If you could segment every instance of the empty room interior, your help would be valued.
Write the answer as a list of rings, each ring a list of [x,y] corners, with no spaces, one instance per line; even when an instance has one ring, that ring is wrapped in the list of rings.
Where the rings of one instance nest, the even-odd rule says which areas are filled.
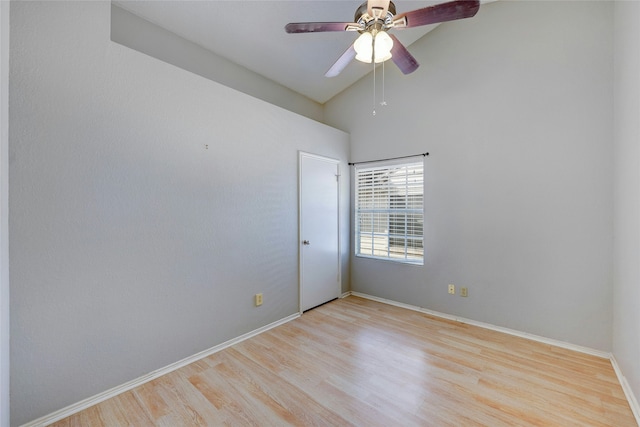
[[[640,1],[315,1],[10,1],[0,1],[1,84],[0,217],[0,426],[223,425],[638,426],[640,418]]]

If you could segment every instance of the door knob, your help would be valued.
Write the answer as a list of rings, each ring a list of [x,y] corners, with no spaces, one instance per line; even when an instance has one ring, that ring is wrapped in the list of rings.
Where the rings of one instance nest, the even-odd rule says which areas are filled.
[[[307,240],[303,240],[303,245],[310,245],[310,242]]]

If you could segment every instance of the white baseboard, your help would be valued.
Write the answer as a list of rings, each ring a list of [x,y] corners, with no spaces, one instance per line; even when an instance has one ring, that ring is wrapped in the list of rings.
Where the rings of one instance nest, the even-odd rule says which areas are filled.
[[[587,354],[606,359],[610,359],[611,355],[610,353],[573,344],[532,334],[490,324],[439,312],[412,305],[402,303],[357,292],[351,292],[351,295],[411,310],[420,312],[445,319],[476,326],[486,329],[492,330],[523,338]]]
[[[636,420],[637,423],[640,427],[640,407],[633,391],[621,371],[613,354],[557,340],[539,336],[482,322],[476,321],[423,308],[361,293],[352,291],[344,294],[342,298],[351,295],[387,304],[420,312],[442,318],[472,325],[524,338],[559,347],[579,352],[610,360],[622,388]]]
[[[298,312],[277,321],[237,337],[198,353],[147,374],[128,382],[88,398],[59,410],[30,422],[22,425],[21,427],[44,427],[88,408],[108,399],[130,390],[145,383],[183,367],[245,340],[295,319],[301,316]]]
[[[610,360],[616,374],[624,392],[628,402],[635,417],[637,423],[640,427],[640,406],[637,399],[626,378],[622,373],[615,357],[612,354]]]
[[[43,427],[65,418],[99,403],[180,368],[278,326],[300,317],[300,313],[296,313],[277,321],[203,351],[116,387],[61,409],[43,417],[22,425],[21,427]],[[447,314],[358,292],[349,291],[342,294],[339,298],[345,298],[351,295],[443,318],[484,328],[583,353],[610,360],[637,422],[640,427],[640,407],[636,398],[626,379],[622,374],[615,358],[611,353],[601,351],[527,333],[486,323]]]

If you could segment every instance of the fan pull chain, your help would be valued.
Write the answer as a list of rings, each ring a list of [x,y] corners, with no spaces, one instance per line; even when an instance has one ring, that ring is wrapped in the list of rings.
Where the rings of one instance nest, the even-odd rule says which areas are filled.
[[[383,61],[382,64],[382,100],[380,103],[381,106],[386,106],[385,95],[385,61]]]
[[[373,65],[373,113],[372,113],[374,117],[376,114],[376,70],[375,63],[376,62],[372,61]]]
[[[373,67],[373,110],[372,115],[375,116],[376,114],[376,74],[375,53],[375,34],[372,39],[372,58],[371,62]]]

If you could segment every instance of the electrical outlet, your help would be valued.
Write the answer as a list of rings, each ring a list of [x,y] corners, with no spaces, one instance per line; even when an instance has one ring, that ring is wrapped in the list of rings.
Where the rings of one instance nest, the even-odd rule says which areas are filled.
[[[263,294],[261,293],[259,293],[255,295],[255,306],[261,306],[263,303]]]
[[[468,289],[466,287],[462,287],[461,289],[460,287],[460,296],[463,297],[467,297],[468,295]]]
[[[455,295],[455,285],[453,284],[449,284],[448,287],[448,293],[451,294]]]

